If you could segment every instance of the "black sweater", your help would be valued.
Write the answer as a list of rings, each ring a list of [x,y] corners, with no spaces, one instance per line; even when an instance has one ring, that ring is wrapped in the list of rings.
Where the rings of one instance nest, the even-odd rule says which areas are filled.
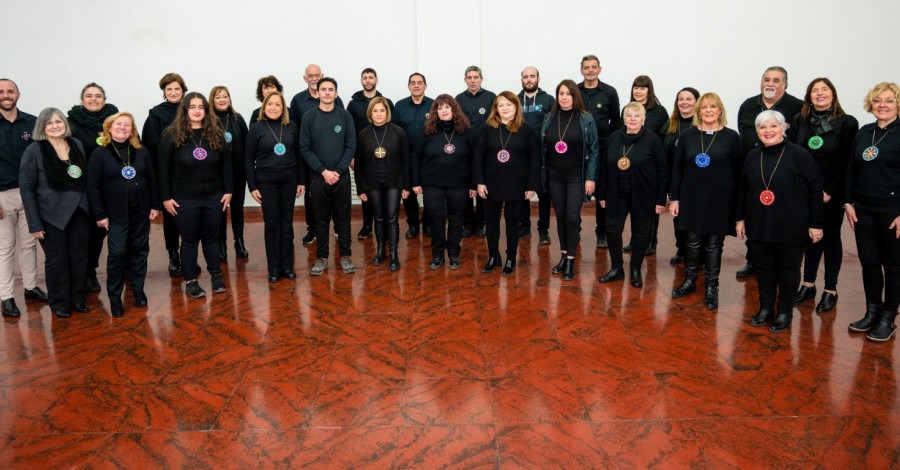
[[[701,234],[735,235],[735,203],[738,181],[742,172],[743,157],[740,136],[736,131],[726,128],[710,134],[693,127],[682,133],[674,156],[671,183],[671,200],[679,202],[678,228]],[[702,152],[709,156],[709,163],[705,168],[697,165],[696,156]]]
[[[280,121],[266,120],[253,123],[247,136],[245,166],[248,188],[252,191],[257,190],[259,182],[275,180],[282,181],[286,178],[294,178],[297,185],[303,185],[306,181],[305,167],[302,163],[299,147],[299,130],[295,122],[291,121],[286,125],[282,125]],[[285,145],[285,155],[278,155],[274,152],[274,148],[279,142]]]
[[[171,132],[165,132],[160,143],[158,158],[158,177],[161,201],[172,200],[201,198],[233,192],[233,178],[229,152],[211,149],[206,141],[201,139],[201,130],[197,129],[192,132],[193,139],[189,139],[180,147],[176,147]],[[193,157],[196,142],[206,151],[207,156],[201,160]]]
[[[682,134],[693,127],[693,115],[687,118],[679,117],[677,128],[674,133],[668,133],[668,121],[665,122],[660,130],[663,135],[663,144],[666,154],[668,166],[671,170],[674,166],[674,158],[676,150],[676,147]]]
[[[355,151],[357,133],[354,126],[352,116],[342,107],[335,106],[331,111],[326,112],[317,107],[309,111],[303,116],[300,126],[300,144],[301,156],[315,174],[321,174],[325,169],[337,172],[342,176],[347,172]]]
[[[93,215],[96,221],[108,218],[111,225],[127,225],[129,221],[129,193],[135,192],[140,208],[140,212],[148,217],[151,209],[162,210],[155,168],[150,159],[149,151],[144,147],[136,150],[125,143],[114,142],[104,147],[98,147],[88,164],[87,183],[87,191]],[[135,169],[135,177],[129,180],[123,177],[122,172],[127,163]]]
[[[158,165],[158,153],[163,132],[175,119],[179,103],[171,103],[166,101],[156,106],[149,111],[148,117],[144,124],[143,130],[141,134],[142,144],[146,146],[151,156],[151,160]]]
[[[413,103],[411,97],[401,99],[395,106],[392,115],[392,122],[397,125],[403,128],[409,142],[410,152],[413,150],[416,142],[424,137],[424,130],[426,118],[433,103],[433,99],[425,96],[420,104]]]
[[[853,203],[857,207],[876,212],[900,213],[900,119],[896,119],[884,129],[878,129],[876,123],[867,124],[861,128],[855,139],[847,174],[845,203]],[[867,162],[863,157],[864,151],[873,144],[873,136],[878,148],[878,156]]]
[[[471,129],[461,134],[452,133],[452,122],[446,122],[438,121],[438,132],[426,136],[417,142],[411,161],[411,183],[413,187],[420,186],[429,186],[455,188],[464,187],[473,189],[472,165],[476,143],[476,139]],[[450,154],[445,153],[444,148],[449,137],[455,148],[454,152]]]
[[[744,220],[747,237],[751,240],[789,245],[804,245],[809,243],[808,228],[822,228],[823,219],[822,179],[818,167],[805,149],[786,140],[780,144],[755,149],[748,154],[744,162],[737,195],[737,220]],[[775,194],[774,202],[767,207],[760,200],[760,195],[766,188],[762,178],[771,179],[768,189]],[[774,169],[783,150],[783,158]],[[760,170],[761,159],[763,166]]]
[[[616,131],[609,138],[605,157],[599,171],[598,200],[605,200],[607,215],[615,217],[626,215],[626,204],[622,201],[618,186],[620,177],[617,162],[623,155],[624,148],[631,163],[629,170],[631,189],[630,193],[631,203],[630,212],[634,218],[647,218],[655,215],[655,206],[665,206],[667,193],[666,182],[669,178],[664,151],[658,137],[644,127],[636,134],[627,134],[623,131]]]
[[[591,113],[597,128],[601,155],[605,153],[607,139],[612,132],[620,127],[621,116],[618,110],[620,109],[620,102],[616,89],[610,85],[601,81],[598,87],[589,89],[584,86],[584,81],[577,85],[581,94],[587,112]]]
[[[782,98],[770,108],[766,108],[761,94],[749,98],[743,102],[738,111],[738,128],[742,141],[742,151],[745,156],[752,150],[760,145],[755,125],[755,120],[758,114],[765,110],[769,109],[780,112],[784,117],[786,122],[790,123],[796,114],[802,110],[803,101],[789,94],[785,93]]]
[[[473,94],[466,90],[458,94],[455,98],[464,113],[470,121],[471,127],[470,131],[476,139],[484,127],[487,119],[496,96],[493,92],[481,88],[477,93]]]
[[[541,162],[540,143],[537,135],[528,124],[524,124],[517,132],[511,134],[504,124],[500,124],[499,129],[487,125],[479,137],[474,155],[474,183],[487,185],[488,199],[499,201],[515,201],[524,199],[526,191],[538,191],[540,187]],[[504,163],[497,154],[505,148],[509,155]],[[500,143],[503,138],[505,146]]]
[[[376,134],[381,139],[381,145],[387,150],[384,158],[387,168],[386,187],[391,188],[410,189],[410,155],[409,144],[405,133],[401,127],[390,123],[380,127],[367,126],[358,133],[355,161],[355,177],[357,194],[361,194],[379,187],[377,161],[374,150],[379,146]]]
[[[248,132],[247,124],[242,116],[238,114],[234,115],[216,111],[218,117],[220,126],[222,126],[224,132],[230,133],[231,137],[231,142],[226,145],[231,153],[231,157],[233,176],[237,177],[245,174],[245,155],[246,139]],[[242,188],[233,188],[236,190],[242,190]]]

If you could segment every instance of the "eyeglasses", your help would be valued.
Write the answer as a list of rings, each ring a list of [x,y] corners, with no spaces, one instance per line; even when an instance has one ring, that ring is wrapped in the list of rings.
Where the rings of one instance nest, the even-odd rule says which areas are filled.
[[[878,98],[874,98],[873,100],[872,98],[872,104],[877,105],[885,104],[886,105],[893,105],[896,103],[896,99],[890,98],[882,100],[883,99]]]

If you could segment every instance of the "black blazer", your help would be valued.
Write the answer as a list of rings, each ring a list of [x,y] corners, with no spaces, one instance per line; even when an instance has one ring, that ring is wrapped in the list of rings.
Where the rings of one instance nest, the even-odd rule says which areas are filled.
[[[132,188],[136,188],[141,213],[149,215],[151,209],[162,210],[155,168],[151,160],[150,154],[146,146],[138,149],[131,148],[131,166],[136,170],[136,175],[131,181],[122,176],[122,170],[125,166],[126,151],[119,150],[124,159],[120,159],[110,145],[96,149],[89,163],[87,186],[87,192],[90,199],[93,218],[98,221],[108,218],[111,225],[128,225],[128,193]]]
[[[34,142],[26,150],[22,158],[19,175],[19,183],[21,196],[30,233],[44,231],[43,223],[46,222],[60,230],[64,230],[78,207],[90,214],[90,207],[86,192],[68,191],[58,191],[50,188],[47,181],[39,142]],[[77,139],[69,138],[70,146],[75,145],[83,153],[83,146]]]

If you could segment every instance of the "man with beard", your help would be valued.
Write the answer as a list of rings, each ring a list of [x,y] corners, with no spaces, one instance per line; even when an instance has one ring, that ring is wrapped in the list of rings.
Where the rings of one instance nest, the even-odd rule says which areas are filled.
[[[371,100],[377,96],[382,96],[382,94],[376,90],[378,80],[376,71],[371,68],[366,68],[362,71],[360,81],[363,89],[353,94],[352,98],[347,108],[353,118],[357,134],[370,125],[367,115],[368,106]],[[361,201],[363,216],[363,225],[358,234],[358,239],[366,239],[371,235],[374,216],[370,201]],[[394,104],[390,99],[386,99],[392,113],[394,109]]]
[[[526,123],[534,130],[536,135],[540,136],[544,116],[549,113],[555,102],[554,97],[539,88],[540,77],[539,72],[534,66],[528,66],[521,73],[522,91],[517,95],[522,106],[523,114]],[[540,244],[550,244],[549,227],[550,203],[549,195],[541,189],[538,193],[539,203],[539,217],[537,225]],[[530,214],[531,210],[530,203],[523,206],[523,209],[519,233],[520,237],[526,237],[530,235],[531,223]]]
[[[765,70],[761,80],[760,88],[761,94],[749,98],[743,102],[738,111],[738,128],[742,143],[742,150],[744,157],[752,150],[760,144],[755,124],[755,120],[758,114],[769,109],[780,112],[788,123],[792,122],[793,117],[801,111],[804,101],[786,93],[788,82],[788,75],[786,70],[779,66],[771,66]],[[748,243],[746,256],[747,264],[736,272],[736,277],[742,278],[751,276],[756,273]]]
[[[18,110],[17,105],[20,94],[17,86],[11,79],[0,79],[0,298],[2,298],[2,316],[12,318],[19,317],[21,313],[14,300],[14,288],[15,254],[18,253],[26,299],[47,300],[47,294],[37,286],[37,240],[29,231],[19,190],[19,169],[23,153],[32,142],[32,133],[36,123],[36,117]]]
[[[455,98],[460,107],[470,122],[472,132],[477,140],[484,126],[490,110],[496,97],[495,93],[484,89],[481,86],[483,80],[482,71],[478,66],[473,65],[466,68],[464,78],[468,89],[458,94]],[[484,227],[484,205],[481,199],[476,196],[474,211],[470,202],[466,204],[465,226],[462,237],[470,237],[473,233],[480,238],[484,238],[486,234]]]
[[[308,111],[319,106],[319,98],[317,86],[319,80],[323,77],[321,69],[317,64],[310,64],[306,67],[303,79],[309,88],[295,95],[292,99],[290,105],[290,118],[301,124],[303,114]],[[305,218],[307,226],[307,233],[302,239],[303,245],[309,245],[316,241],[315,228],[315,216],[311,200],[310,191],[305,191],[304,198]],[[338,96],[334,102],[334,106],[342,108],[344,107],[342,100]],[[307,168],[306,175],[310,174],[309,168]],[[307,181],[307,189],[310,183]]]
[[[426,96],[427,82],[425,77],[421,73],[415,72],[409,76],[408,85],[410,96],[398,101],[392,113],[394,123],[403,128],[409,142],[411,155],[417,139],[423,138],[425,122],[434,100]],[[403,201],[409,227],[405,235],[408,240],[418,237],[420,222],[426,220],[424,212],[420,218],[418,200],[415,194],[411,195]],[[423,230],[426,236],[430,234],[426,223]]]

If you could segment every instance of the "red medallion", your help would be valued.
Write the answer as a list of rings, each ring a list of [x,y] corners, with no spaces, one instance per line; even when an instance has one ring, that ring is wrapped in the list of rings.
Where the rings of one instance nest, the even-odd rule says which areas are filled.
[[[763,190],[760,194],[759,198],[761,203],[766,206],[769,206],[773,204],[775,200],[775,195],[773,191],[766,189],[768,190]]]

